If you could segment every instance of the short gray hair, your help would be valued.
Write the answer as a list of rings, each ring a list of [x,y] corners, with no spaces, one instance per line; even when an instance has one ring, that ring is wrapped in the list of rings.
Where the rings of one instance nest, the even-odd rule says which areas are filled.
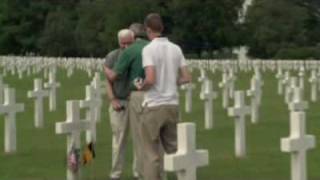
[[[129,28],[132,32],[133,30],[133,32],[135,36],[135,38],[140,37],[144,37],[146,36],[145,32],[144,25],[140,23],[132,23]]]
[[[121,29],[118,33],[118,40],[119,42],[121,38],[128,37],[133,37],[134,39],[134,32],[132,30],[128,29]]]

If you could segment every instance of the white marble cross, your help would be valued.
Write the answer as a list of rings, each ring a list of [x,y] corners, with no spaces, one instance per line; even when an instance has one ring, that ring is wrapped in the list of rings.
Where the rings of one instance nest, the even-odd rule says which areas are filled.
[[[278,80],[278,94],[281,95],[283,94],[283,83],[282,83],[284,78],[283,71],[282,73],[282,69],[279,65],[278,67],[278,71],[276,75],[276,77]]]
[[[222,80],[219,84],[219,87],[222,88],[222,104],[223,108],[227,108],[229,103],[229,93],[228,95],[229,91],[228,93],[229,89],[228,91],[229,88],[228,75],[226,71],[224,69],[222,76]]]
[[[48,79],[48,72],[49,72],[48,68],[44,68],[43,71],[43,75],[44,79]]]
[[[56,109],[56,90],[59,86],[60,88],[60,83],[56,82],[56,78],[55,75],[56,77],[55,71],[50,71],[49,74],[49,82],[48,82],[44,84],[45,88],[49,88],[49,107],[50,111],[55,111]]]
[[[317,77],[316,72],[317,71],[313,70],[311,72],[311,77],[309,79],[311,91],[311,100],[312,102],[316,102],[317,98],[317,85],[318,81]]]
[[[5,95],[4,104],[0,104],[0,114],[5,114],[5,152],[8,153],[12,153],[16,152],[16,114],[19,112],[23,112],[24,110],[24,104],[16,104],[15,91],[15,90],[11,88],[7,88],[3,91]]]
[[[213,116],[213,101],[216,97],[217,99],[217,93],[213,91],[213,85],[211,80],[208,79],[204,81],[204,89],[200,94],[200,99],[203,100],[204,100],[205,118],[205,129],[212,129],[214,123]]]
[[[70,66],[67,68],[67,77],[71,77],[71,76],[74,72],[74,68]]]
[[[95,115],[98,122],[102,121],[101,120],[101,114],[102,98],[102,94],[107,91],[102,89],[102,81],[100,79],[100,75],[99,73],[95,73],[95,75],[91,83],[92,87],[93,85],[94,91],[94,95],[96,99],[99,103],[97,104],[100,106],[96,106],[96,110],[95,111],[96,115]]]
[[[67,156],[68,158],[70,152],[73,148],[77,150],[80,150],[81,142],[80,134],[82,130],[83,131],[90,130],[92,125],[93,124],[88,121],[82,120],[80,120],[80,102],[76,100],[69,100],[71,101],[67,101],[66,121],[64,122],[57,122],[55,128],[56,134],[67,134]],[[79,180],[81,172],[79,168],[77,171],[73,171],[68,168],[67,169],[67,180]],[[80,161],[80,159],[77,160]]]
[[[246,139],[245,120],[245,116],[249,114],[251,109],[250,107],[245,105],[245,101],[244,98],[245,96],[243,91],[236,91],[235,94],[235,102],[234,107],[232,107],[228,108],[228,115],[232,117],[235,117],[235,156],[241,158],[246,156]]]
[[[233,98],[234,94],[234,85],[236,78],[234,75],[234,71],[231,67],[229,70],[228,80],[229,88],[228,87],[229,91],[229,97],[232,98]]]
[[[1,75],[0,76],[0,104],[4,104],[3,103],[4,98],[3,100],[4,94],[4,89],[8,87],[7,85],[3,83],[3,79]]]
[[[306,135],[305,132],[306,127],[305,116],[305,112],[291,112],[290,115],[290,136],[286,138],[282,138],[281,141],[281,151],[291,153],[291,180],[307,180],[307,170],[306,155],[306,151],[315,147],[315,137],[312,135]]]
[[[35,109],[34,113],[35,117],[34,121],[35,125],[35,127],[40,128],[42,128],[44,123],[43,122],[43,100],[44,98],[49,96],[49,91],[47,90],[42,89],[42,80],[40,79],[35,79],[34,82],[34,90],[32,91],[28,91],[28,97],[31,98],[35,98],[35,105],[34,107]]]
[[[189,84],[185,84],[180,87],[182,88],[180,89],[185,90],[185,109],[186,113],[190,113],[192,110],[192,92],[195,87],[195,85],[191,83],[187,83]]]
[[[299,73],[298,72],[299,80],[299,87],[303,88],[304,90],[304,82],[305,70],[303,66],[300,66]]]
[[[284,86],[285,90],[285,97],[287,94],[287,90],[288,92],[287,88],[289,88],[290,82],[290,72],[288,71],[286,71],[283,79],[282,80],[282,85]]]
[[[259,117],[259,109],[261,98],[261,84],[260,80],[253,77],[251,80],[251,86],[250,90],[247,91],[247,95],[251,97],[251,122],[255,124],[256,123],[258,123]]]
[[[288,103],[292,100],[293,94],[293,89],[297,87],[298,87],[298,79],[295,77],[291,77],[289,82],[291,82],[286,86],[285,101],[287,103]]]
[[[178,140],[177,138],[178,144],[178,151],[174,154],[168,154],[164,156],[164,169],[167,171],[173,171],[177,172],[178,180],[196,180],[196,170],[198,167],[205,166],[209,164],[209,154],[207,150],[196,150],[196,132],[194,123],[179,123],[178,126]]]
[[[200,70],[200,77],[198,77],[198,82],[203,82],[207,77],[205,69],[201,67]]]
[[[95,111],[96,113],[96,108],[100,106],[99,102],[95,97],[94,90],[92,86],[91,85],[87,85],[86,88],[86,99],[80,101],[80,107],[83,108],[87,108],[86,115],[86,121],[88,121],[91,123],[92,123],[91,129],[86,131],[86,142],[89,143],[93,142],[94,144],[96,141],[96,127],[97,119]]]
[[[308,104],[307,102],[302,99],[304,99],[303,97],[304,93],[303,89],[299,87],[296,87],[292,89],[292,101],[288,103],[289,110],[292,111],[303,111],[307,109],[308,108]]]
[[[17,72],[18,70],[18,78],[21,79],[23,78],[23,69],[22,68],[18,68]]]

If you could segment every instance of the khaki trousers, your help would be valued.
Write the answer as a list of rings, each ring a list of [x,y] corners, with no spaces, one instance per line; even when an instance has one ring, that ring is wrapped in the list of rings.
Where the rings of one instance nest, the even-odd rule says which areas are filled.
[[[125,104],[125,109],[120,111],[116,111],[113,109],[111,105],[110,105],[109,109],[109,113],[112,132],[112,165],[110,175],[111,178],[120,178],[120,177],[122,173],[125,162],[125,151],[127,144],[128,135],[129,127],[128,111],[128,107],[127,103],[123,102],[124,106]],[[136,171],[136,158],[135,153],[133,153],[134,155],[132,169],[133,167],[133,176],[137,177],[138,173]]]
[[[144,180],[160,180],[165,179],[163,171],[163,161],[164,151],[169,154],[176,152],[177,148],[177,124],[179,121],[179,111],[177,105],[162,105],[155,107],[145,107],[143,111],[141,126],[142,145],[144,149],[143,166],[143,176]]]
[[[139,131],[140,126],[142,110],[142,104],[144,97],[144,92],[138,91],[132,91],[130,95],[129,102],[129,115],[130,127],[132,136],[134,152],[136,153],[137,161],[136,171],[138,172],[140,180],[142,178],[143,168],[143,149],[141,144],[141,140],[140,129]]]

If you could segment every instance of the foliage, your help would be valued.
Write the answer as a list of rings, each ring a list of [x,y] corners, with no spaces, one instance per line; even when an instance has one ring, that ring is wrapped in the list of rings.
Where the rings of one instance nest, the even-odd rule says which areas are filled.
[[[214,57],[214,52],[221,52],[225,49],[231,49],[243,44],[249,46],[251,56],[261,58],[273,58],[282,50],[307,47],[318,47],[320,28],[320,5],[318,0],[255,0],[248,12],[245,24],[238,24],[238,16],[244,0],[113,0],[39,0],[35,1],[27,0],[0,0],[0,54],[25,54],[31,52],[45,56],[79,56],[102,57],[109,51],[117,47],[117,31],[128,26],[133,22],[143,22],[145,16],[151,12],[158,12],[163,16],[165,27],[165,35],[169,36],[172,40],[182,46],[185,54],[194,54],[199,58],[203,52],[210,52],[206,57]]]
[[[307,47],[295,48],[283,49],[279,50],[275,56],[276,59],[307,59],[311,60],[316,59],[320,59],[320,50],[319,52],[320,47],[319,46],[317,47]]]
[[[250,48],[249,53],[251,56],[265,58],[273,58],[280,51],[284,51],[288,49],[303,47],[316,46],[320,41],[320,40],[316,33],[320,33],[320,18],[312,14],[309,7],[301,5],[299,6],[295,1],[287,0],[256,0],[253,6],[249,10],[246,23],[247,32],[246,43]]]

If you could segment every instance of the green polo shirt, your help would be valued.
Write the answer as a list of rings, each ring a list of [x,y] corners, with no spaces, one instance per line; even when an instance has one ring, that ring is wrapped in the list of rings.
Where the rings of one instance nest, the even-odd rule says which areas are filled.
[[[119,75],[128,74],[128,78],[130,82],[130,90],[136,90],[136,89],[133,83],[134,79],[139,78],[143,78],[145,77],[144,70],[142,64],[142,51],[144,47],[148,44],[148,41],[141,39],[137,39],[134,43],[124,50],[119,59],[116,63],[113,69],[117,75]]]
[[[128,99],[127,98],[130,92],[129,85],[129,80],[126,74],[124,74],[120,76],[112,83],[112,89],[115,97],[122,100]],[[120,56],[123,51],[123,49],[119,49],[121,48],[114,50],[109,53],[108,54],[105,59],[104,65],[111,69],[113,68],[116,63],[119,59]]]

